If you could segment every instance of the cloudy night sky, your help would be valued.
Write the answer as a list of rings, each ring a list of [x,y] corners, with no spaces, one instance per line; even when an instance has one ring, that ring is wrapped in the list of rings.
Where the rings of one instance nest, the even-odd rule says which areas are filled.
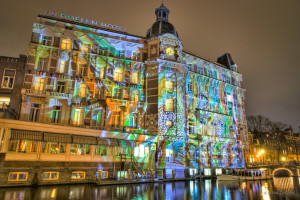
[[[226,52],[231,53],[233,59],[238,66],[244,80],[243,86],[246,90],[246,115],[264,115],[275,121],[280,121],[293,126],[295,132],[299,132],[300,120],[300,66],[299,62],[300,56],[300,0],[253,0],[249,1],[233,0],[165,0],[165,6],[170,9],[169,21],[174,25],[183,43],[185,49],[199,56],[213,61]],[[161,5],[161,0],[79,0],[2,0],[0,16],[0,56],[16,57],[20,54],[27,55],[33,23],[37,14],[42,14],[47,10],[72,16],[86,18],[98,21],[125,27],[128,33],[142,36],[146,36],[146,32],[156,20],[154,10]]]

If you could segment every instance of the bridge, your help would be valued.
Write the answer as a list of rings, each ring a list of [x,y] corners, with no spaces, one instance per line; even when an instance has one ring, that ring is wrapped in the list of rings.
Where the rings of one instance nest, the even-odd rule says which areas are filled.
[[[283,164],[279,165],[263,165],[247,168],[250,169],[257,169],[266,168],[270,169],[273,176],[278,175],[278,173],[283,172],[289,172],[287,173],[291,176],[300,176],[300,166],[298,165],[286,165]]]

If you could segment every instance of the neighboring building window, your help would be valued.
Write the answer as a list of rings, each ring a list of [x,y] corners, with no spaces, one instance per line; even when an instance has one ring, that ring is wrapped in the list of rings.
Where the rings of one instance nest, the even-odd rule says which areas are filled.
[[[169,81],[166,80],[165,83],[165,89],[168,91],[173,91],[173,82]]]
[[[30,114],[29,117],[29,121],[36,122],[40,121],[39,120],[39,116],[40,112],[41,104],[32,103],[31,106]]]
[[[173,99],[166,99],[165,111],[173,112],[174,107],[173,103]]]
[[[66,152],[65,149],[66,149],[66,145],[65,143],[49,142],[44,142],[43,145],[43,153],[54,154],[62,154]]]
[[[81,47],[81,52],[89,53],[88,52],[89,45],[82,44]]]
[[[120,82],[124,81],[124,70],[121,68],[119,68],[115,70],[114,75],[114,81],[122,81]]]
[[[192,92],[193,91],[193,87],[191,82],[188,82],[187,84],[187,88],[189,92]]]
[[[74,119],[73,124],[80,125],[81,123],[81,109],[76,108],[74,112]]]
[[[4,72],[4,74],[2,82],[2,88],[7,88],[12,89],[13,87],[15,76],[15,72],[17,71],[9,69],[5,69]]]
[[[187,68],[189,71],[193,71],[192,66],[192,64],[187,64]]]
[[[120,117],[121,111],[112,111],[112,125],[118,126],[119,124],[120,126],[120,120],[121,118]]]
[[[40,91],[44,91],[45,89],[45,82],[46,78],[35,78],[35,84],[34,89]]]
[[[8,177],[8,181],[27,181],[28,176],[28,172],[10,172]]]
[[[58,180],[59,178],[59,172],[44,172],[43,175],[43,180]]]
[[[85,179],[85,172],[72,172],[71,179]]]
[[[137,91],[133,90],[131,96],[131,101],[139,101],[139,91]]]
[[[138,61],[140,61],[140,53],[134,52],[133,53],[133,60]]]
[[[97,145],[95,151],[95,153],[96,155],[107,156],[107,151],[108,147],[106,146]]]
[[[67,39],[63,39],[61,44],[61,48],[63,49],[70,50],[72,45],[72,41]]]
[[[66,61],[61,61],[59,62],[58,71],[60,73],[64,73],[64,72],[66,65]]]
[[[71,147],[71,154],[79,155],[83,155],[90,154],[90,147],[89,149],[90,145],[88,144],[72,144]]]
[[[86,97],[86,84],[83,83],[79,85],[78,96],[81,97]]]
[[[43,35],[42,38],[42,45],[52,46],[51,45],[52,37]]]
[[[57,88],[56,92],[63,93],[65,93],[65,82],[61,81],[58,81],[57,84]]]
[[[131,82],[137,84],[139,84],[139,73],[137,72],[132,72],[131,77]]]
[[[78,75],[85,76],[87,76],[87,64],[79,64],[79,68]]]
[[[48,69],[48,63],[49,59],[47,58],[39,57],[37,67],[37,71],[47,71]]]
[[[51,122],[54,123],[61,123],[61,119],[62,107],[60,106],[53,106],[52,114],[52,118]]]
[[[3,109],[1,110],[6,109],[7,109],[7,108],[10,103],[10,97],[0,97],[0,109]]]

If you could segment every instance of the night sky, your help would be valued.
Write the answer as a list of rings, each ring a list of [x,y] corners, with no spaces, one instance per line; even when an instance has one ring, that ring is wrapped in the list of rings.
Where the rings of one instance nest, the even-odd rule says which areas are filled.
[[[299,132],[300,120],[300,66],[299,62],[300,56],[300,0],[294,0],[166,0],[164,5],[170,9],[169,21],[176,27],[185,49],[197,55],[214,61],[225,52],[231,53],[233,59],[238,66],[244,80],[243,86],[246,90],[246,115],[264,115],[275,121],[280,121],[293,126],[295,132]],[[46,9],[69,15],[91,19],[125,27],[128,33],[145,36],[147,31],[156,20],[154,10],[161,5],[161,0],[82,0],[2,0],[0,15],[0,55],[16,57],[20,54],[27,54],[33,23],[37,14],[43,14]]]

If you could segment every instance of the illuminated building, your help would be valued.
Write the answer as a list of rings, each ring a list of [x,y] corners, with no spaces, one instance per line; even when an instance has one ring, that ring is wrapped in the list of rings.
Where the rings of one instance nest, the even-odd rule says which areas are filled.
[[[174,26],[168,22],[169,10],[163,5],[155,11],[157,20],[148,31],[146,37],[137,36],[126,33],[124,28],[91,20],[85,18],[85,24],[81,23],[83,18],[46,11],[46,15],[40,15],[34,23],[28,58],[28,67],[22,92],[22,107],[19,122],[1,121],[6,132],[2,132],[6,145],[1,147],[7,163],[24,161],[25,166],[31,162],[44,172],[38,175],[39,185],[48,181],[42,177],[53,177],[52,181],[71,182],[75,181],[88,182],[100,169],[103,178],[116,178],[124,170],[130,169],[137,172],[149,174],[152,169],[165,178],[175,177],[180,178],[206,171],[210,174],[216,173],[210,169],[221,168],[236,168],[243,167],[243,143],[247,138],[244,104],[244,91],[241,87],[242,77],[228,52],[220,57],[216,63],[187,52],[183,49],[183,45]],[[57,170],[51,163],[55,161],[62,171]],[[69,177],[61,181],[61,176]],[[11,174],[18,178],[19,174]],[[12,166],[6,163],[6,167]]]

